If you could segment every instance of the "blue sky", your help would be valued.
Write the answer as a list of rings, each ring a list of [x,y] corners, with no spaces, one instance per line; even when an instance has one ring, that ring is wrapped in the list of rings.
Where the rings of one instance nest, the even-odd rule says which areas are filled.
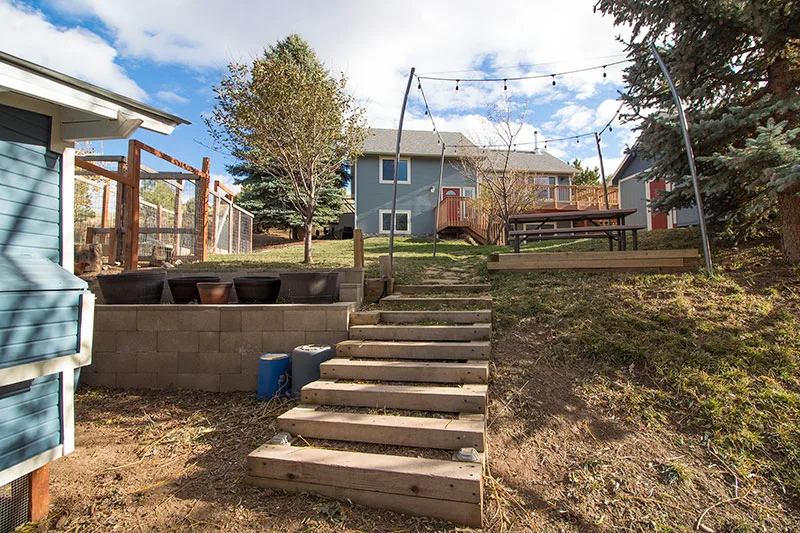
[[[408,71],[413,65],[420,74],[441,73],[445,77],[505,77],[554,73],[611,63],[624,58],[622,45],[614,38],[625,30],[613,27],[612,21],[592,12],[593,0],[566,0],[556,3],[537,0],[481,2],[470,0],[379,2],[364,0],[272,2],[263,1],[171,0],[46,0],[31,2],[0,0],[0,49],[132,97],[191,121],[192,125],[178,127],[170,137],[139,131],[135,137],[197,167],[205,155],[211,158],[213,175],[230,183],[225,168],[233,159],[215,150],[202,118],[214,105],[213,87],[222,78],[229,62],[247,62],[272,43],[295,31],[307,40],[332,71],[346,74],[351,92],[366,109],[370,126],[396,127]],[[526,121],[518,142],[533,142],[533,131],[539,131],[539,139],[562,137],[598,130],[615,114],[618,94],[622,90],[621,66],[609,67],[605,79],[600,70],[559,77],[554,88],[549,78],[508,83],[508,92],[516,103],[527,101]],[[439,130],[463,132],[478,143],[491,138],[482,117],[503,95],[503,83],[479,84],[443,82],[422,81]],[[607,174],[614,170],[634,137],[629,127],[618,124],[602,138]],[[598,156],[591,138],[581,140],[548,144],[548,152],[570,162],[577,156],[594,167]],[[431,129],[417,89],[413,90],[405,125],[406,129]],[[125,143],[105,142],[95,148],[105,154],[125,154]],[[144,164],[161,169],[156,159],[145,159]]]

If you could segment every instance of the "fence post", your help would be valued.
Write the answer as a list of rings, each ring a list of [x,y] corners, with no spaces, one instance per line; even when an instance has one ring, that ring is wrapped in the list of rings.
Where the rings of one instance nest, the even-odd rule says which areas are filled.
[[[176,230],[182,228],[182,195],[184,188],[184,180],[177,180],[176,182],[179,186],[176,190],[174,201],[174,209],[175,213],[174,218],[174,225]],[[181,237],[180,233],[176,232],[174,239],[174,257],[176,258],[180,255]]]
[[[364,246],[363,231],[360,229],[355,229],[353,234],[354,252],[354,268],[364,268]]]
[[[195,229],[197,233],[196,238],[197,256],[200,261],[206,261],[208,254],[208,221],[209,207],[208,202],[210,186],[210,158],[204,157],[202,161],[202,170],[203,176],[198,176],[198,184],[196,187],[196,227]]]
[[[133,185],[128,187],[128,194],[126,199],[127,209],[124,225],[126,232],[126,245],[124,265],[127,269],[134,270],[138,270],[139,226],[139,185],[141,154],[137,140],[130,140],[128,145],[127,172],[129,180]]]
[[[219,228],[219,198],[217,194],[214,194],[213,197],[213,205],[214,203],[213,212],[213,230],[210,236],[210,244],[209,246],[213,253],[218,253],[218,248],[217,235]],[[216,182],[215,184],[215,193],[217,192]]]

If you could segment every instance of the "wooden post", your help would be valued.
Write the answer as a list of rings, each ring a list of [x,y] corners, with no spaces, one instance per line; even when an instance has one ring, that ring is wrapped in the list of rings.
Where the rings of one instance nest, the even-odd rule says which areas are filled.
[[[37,522],[42,520],[48,516],[50,502],[49,483],[49,463],[29,473],[29,513],[30,521]]]
[[[94,235],[94,229],[93,227],[89,227],[88,229],[87,227],[86,238],[86,244],[91,244],[93,243]]]
[[[364,268],[364,246],[363,231],[360,229],[354,229],[353,237],[354,249],[354,268]]]
[[[137,140],[130,140],[128,148],[127,167],[127,173],[129,181],[134,184],[129,189],[127,205],[129,210],[126,214],[126,254],[124,264],[125,269],[138,270],[139,226],[139,214],[140,209],[139,186],[141,155],[141,151]]]
[[[184,188],[184,184],[183,180],[177,180],[178,188],[176,188],[176,195],[174,201],[174,209],[175,213],[174,218],[174,223],[175,229],[182,228],[182,195]],[[176,258],[180,255],[181,235],[177,232],[174,237],[174,257]]]
[[[233,230],[234,222],[233,203],[231,200],[228,205],[228,212],[229,226],[228,230],[229,235],[228,240],[228,252],[233,254],[233,234],[234,236]]]
[[[197,213],[196,224],[197,235],[196,244],[198,260],[202,261],[206,261],[208,256],[208,218],[209,210],[208,201],[210,186],[210,159],[207,157],[203,157],[202,166],[203,177],[198,176],[196,191],[196,204],[195,208]]]
[[[157,205],[156,208],[157,227],[160,229],[162,227],[163,221],[163,210],[161,205]],[[157,234],[157,239],[160,243],[162,235],[162,234],[158,233],[160,234]]]
[[[219,212],[220,202],[218,194],[214,194],[213,220],[214,222],[213,230],[210,236],[210,248],[213,254],[218,252],[217,248],[218,248],[217,236],[219,228]],[[217,192],[217,188],[215,183],[215,193]]]

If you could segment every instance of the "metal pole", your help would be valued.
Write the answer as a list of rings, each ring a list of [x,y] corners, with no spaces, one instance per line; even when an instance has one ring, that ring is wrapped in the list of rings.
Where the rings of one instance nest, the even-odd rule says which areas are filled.
[[[437,190],[436,191],[436,199],[434,221],[434,230],[433,253],[433,257],[436,257],[436,252],[438,232],[438,221],[440,205],[442,199],[441,194],[443,175],[443,170],[446,146],[442,144],[441,158],[440,163],[440,170]]]
[[[397,139],[394,169],[393,188],[393,193],[391,215],[389,250],[389,277],[393,277],[393,258],[394,238],[396,226],[396,213],[397,191],[399,169],[400,155],[403,121],[409,94],[415,70],[413,66],[409,74],[407,86],[404,97],[401,112],[397,134]]]
[[[604,168],[603,158],[600,143],[600,139],[599,135],[596,131],[594,134],[596,142],[599,159],[601,178],[602,186],[603,186],[605,206],[606,210],[609,210],[609,205],[608,192]]]
[[[654,44],[651,42],[650,47],[653,54],[668,83],[673,98],[676,105],[679,121],[682,131],[693,184],[701,234],[702,243],[707,273],[711,276],[713,269],[703,205],[695,163],[694,155],[689,136],[688,130],[688,126],[682,104],[679,97],[672,79],[667,69]]]

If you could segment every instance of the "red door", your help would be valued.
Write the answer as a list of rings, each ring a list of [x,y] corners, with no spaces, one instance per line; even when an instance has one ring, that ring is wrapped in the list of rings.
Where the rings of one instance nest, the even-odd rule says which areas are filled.
[[[447,226],[451,226],[460,220],[460,202],[454,200],[450,200],[445,207],[447,215]],[[443,199],[449,197],[460,197],[460,188],[456,187],[442,187],[442,193]]]
[[[654,214],[656,213],[650,213],[652,228],[653,230],[660,229],[668,229],[668,214],[664,213]],[[648,183],[649,188],[649,198],[654,199],[658,198],[662,193],[662,191],[666,191],[666,184],[665,180],[656,180]]]

